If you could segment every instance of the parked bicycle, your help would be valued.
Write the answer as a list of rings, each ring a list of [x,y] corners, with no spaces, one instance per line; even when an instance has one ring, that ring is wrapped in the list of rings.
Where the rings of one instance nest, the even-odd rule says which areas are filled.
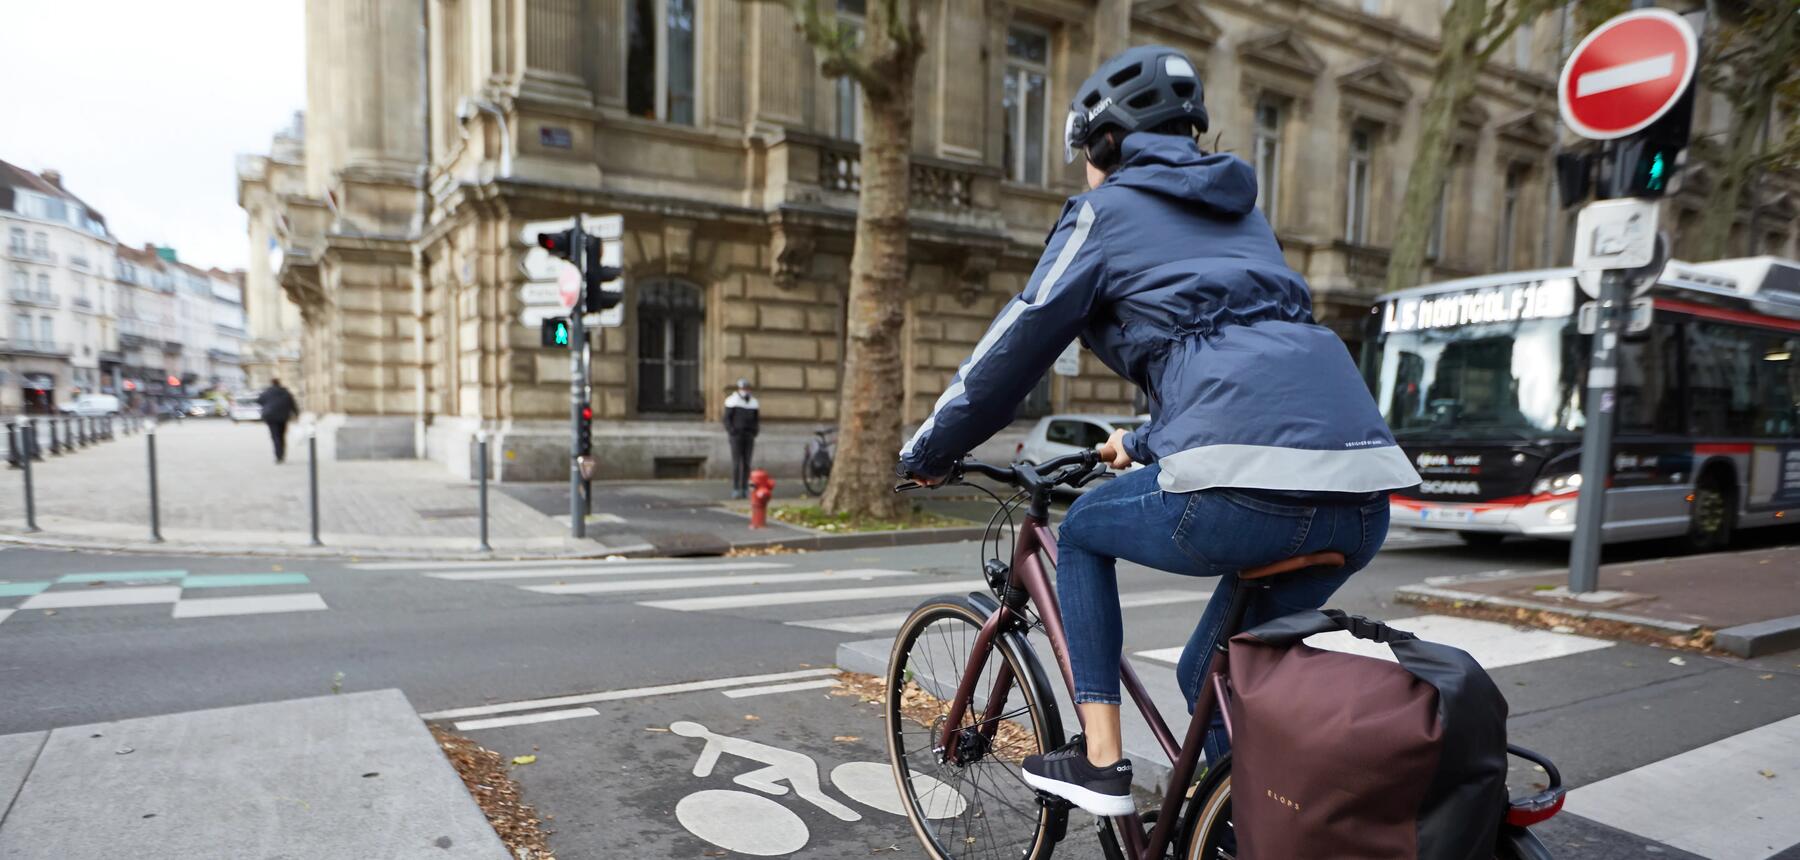
[[[806,444],[801,470],[803,485],[808,493],[815,496],[821,495],[827,485],[834,461],[836,444],[836,427],[827,427],[814,430],[815,438]]]
[[[944,483],[956,483],[967,474],[979,474],[1019,491],[999,507],[982,550],[988,593],[933,598],[915,609],[898,632],[889,661],[885,709],[890,757],[907,816],[931,857],[1046,858],[1065,836],[1070,805],[1029,788],[1019,770],[1025,756],[1058,748],[1064,741],[1062,716],[1048,678],[1026,636],[1039,630],[1048,640],[1063,681],[1073,695],[1073,681],[1057,599],[1041,559],[1056,562],[1056,541],[1048,526],[1048,507],[1054,488],[1083,486],[1105,472],[1095,453],[1087,450],[1034,465],[995,466],[965,459]],[[1173,856],[1193,860],[1232,860],[1238,851],[1231,813],[1231,757],[1229,752],[1199,775],[1203,738],[1230,678],[1227,645],[1211,658],[1184,738],[1178,743],[1128,660],[1121,660],[1122,683],[1172,767],[1158,808],[1095,822],[1104,855],[1113,860],[1152,860]],[[1550,855],[1526,827],[1557,813],[1563,797],[1560,775],[1547,758],[1510,745],[1507,752],[1542,766],[1549,782],[1541,792],[1493,811],[1504,820],[1493,856],[1505,860],[1547,860]],[[1241,571],[1221,642],[1240,632],[1249,602],[1260,599],[1270,579],[1296,571],[1342,565],[1343,555],[1324,551]],[[1026,516],[1013,533],[1010,562],[1001,561],[999,524],[1022,505]],[[967,803],[957,815],[945,815],[941,804],[952,796]],[[896,491],[920,487],[906,481]],[[945,791],[917,788],[936,784]]]

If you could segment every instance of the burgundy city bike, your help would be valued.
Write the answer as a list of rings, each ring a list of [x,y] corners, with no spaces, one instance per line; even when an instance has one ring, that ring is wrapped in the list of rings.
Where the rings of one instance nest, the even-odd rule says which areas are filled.
[[[1071,697],[1074,687],[1059,606],[1043,560],[1056,563],[1056,543],[1047,521],[1052,492],[1060,487],[1080,487],[1106,473],[1095,452],[1080,452],[1035,465],[1022,463],[1002,467],[964,459],[945,483],[958,483],[969,473],[984,476],[1016,491],[1002,500],[982,544],[983,572],[990,591],[929,599],[912,612],[898,632],[887,669],[885,706],[889,754],[906,815],[931,858],[1047,859],[1066,834],[1072,807],[1025,784],[1019,770],[1025,756],[1058,748],[1065,741],[1062,711],[1030,640],[1035,633],[1047,641]],[[1178,742],[1127,659],[1120,662],[1122,684],[1172,767],[1158,807],[1121,817],[1095,819],[1093,826],[1108,860],[1232,860],[1238,851],[1231,827],[1231,756],[1202,769],[1201,743],[1229,678],[1226,642],[1241,629],[1248,602],[1259,598],[1272,577],[1307,568],[1342,566],[1342,554],[1324,551],[1241,571],[1219,647],[1212,657],[1184,738]],[[1550,855],[1526,827],[1552,816],[1562,805],[1561,777],[1552,763],[1535,753],[1509,745],[1509,752],[1542,766],[1549,782],[1541,792],[1494,811],[1504,819],[1494,857],[1509,860],[1547,860]],[[1011,534],[1010,563],[999,558],[1012,512],[1022,505],[1026,514]],[[896,491],[920,488],[906,481]]]

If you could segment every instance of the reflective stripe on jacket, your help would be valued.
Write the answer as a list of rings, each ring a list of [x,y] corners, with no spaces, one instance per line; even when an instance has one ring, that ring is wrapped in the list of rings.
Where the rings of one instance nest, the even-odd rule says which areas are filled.
[[[1161,462],[1161,488],[1180,493],[1218,486],[1307,491],[1370,492],[1412,487],[1420,478],[1392,437],[1342,340],[1312,319],[1309,288],[1287,262],[1256,204],[1255,172],[1230,154],[1202,154],[1190,138],[1136,133],[1124,139],[1122,165],[1097,188],[1069,200],[1024,291],[1007,303],[900,454],[912,473],[940,477],[959,458],[1013,420],[1018,406],[1067,344],[1077,336],[1107,366],[1145,391],[1152,420],[1124,438],[1127,449],[1138,462]]]

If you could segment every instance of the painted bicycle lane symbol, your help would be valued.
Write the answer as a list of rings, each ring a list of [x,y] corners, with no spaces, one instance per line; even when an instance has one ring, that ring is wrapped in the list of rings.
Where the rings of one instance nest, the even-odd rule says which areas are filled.
[[[864,815],[825,793],[817,761],[804,753],[715,733],[695,721],[676,721],[668,727],[673,734],[706,741],[691,773],[698,778],[710,777],[721,758],[727,754],[766,765],[734,777],[732,782],[763,794],[731,789],[704,789],[685,796],[676,805],[676,820],[692,834],[727,851],[756,856],[775,856],[796,852],[808,843],[811,833],[803,819],[790,808],[764,795],[797,797],[842,822],[858,822]],[[850,799],[882,812],[904,817],[903,807],[888,763],[863,761],[839,764],[830,773],[831,784]],[[954,789],[920,773],[912,778],[915,792],[945,799],[932,804],[932,818],[948,818],[962,813],[967,801]]]

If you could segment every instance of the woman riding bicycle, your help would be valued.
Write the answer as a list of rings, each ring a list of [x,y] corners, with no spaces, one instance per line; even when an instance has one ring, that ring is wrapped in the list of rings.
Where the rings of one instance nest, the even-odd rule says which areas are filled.
[[[1065,155],[1085,151],[1089,191],[1069,200],[1029,283],[1001,312],[902,452],[898,472],[929,484],[943,479],[959,458],[1012,420],[1017,404],[1076,335],[1112,370],[1136,384],[1150,400],[1151,421],[1134,431],[1116,430],[1099,452],[1114,468],[1146,464],[1092,490],[1072,505],[1060,528],[1057,582],[1085,738],[1023,763],[1027,782],[1101,816],[1132,812],[1129,761],[1122,758],[1119,711],[1122,624],[1114,566],[1119,558],[1184,575],[1219,577],[1219,584],[1179,662],[1179,681],[1191,707],[1241,569],[1307,553],[1338,551],[1348,559],[1342,568],[1284,574],[1250,610],[1245,624],[1320,606],[1379,550],[1388,526],[1387,492],[1417,484],[1420,478],[1394,441],[1342,341],[1312,320],[1308,285],[1287,266],[1273,231],[1257,208],[1254,170],[1234,155],[1202,152],[1195,137],[1209,128],[1200,81],[1188,59],[1172,48],[1142,45],[1109,60],[1078,89],[1066,126]],[[1225,752],[1223,727],[1216,719],[1205,745],[1209,762]]]

